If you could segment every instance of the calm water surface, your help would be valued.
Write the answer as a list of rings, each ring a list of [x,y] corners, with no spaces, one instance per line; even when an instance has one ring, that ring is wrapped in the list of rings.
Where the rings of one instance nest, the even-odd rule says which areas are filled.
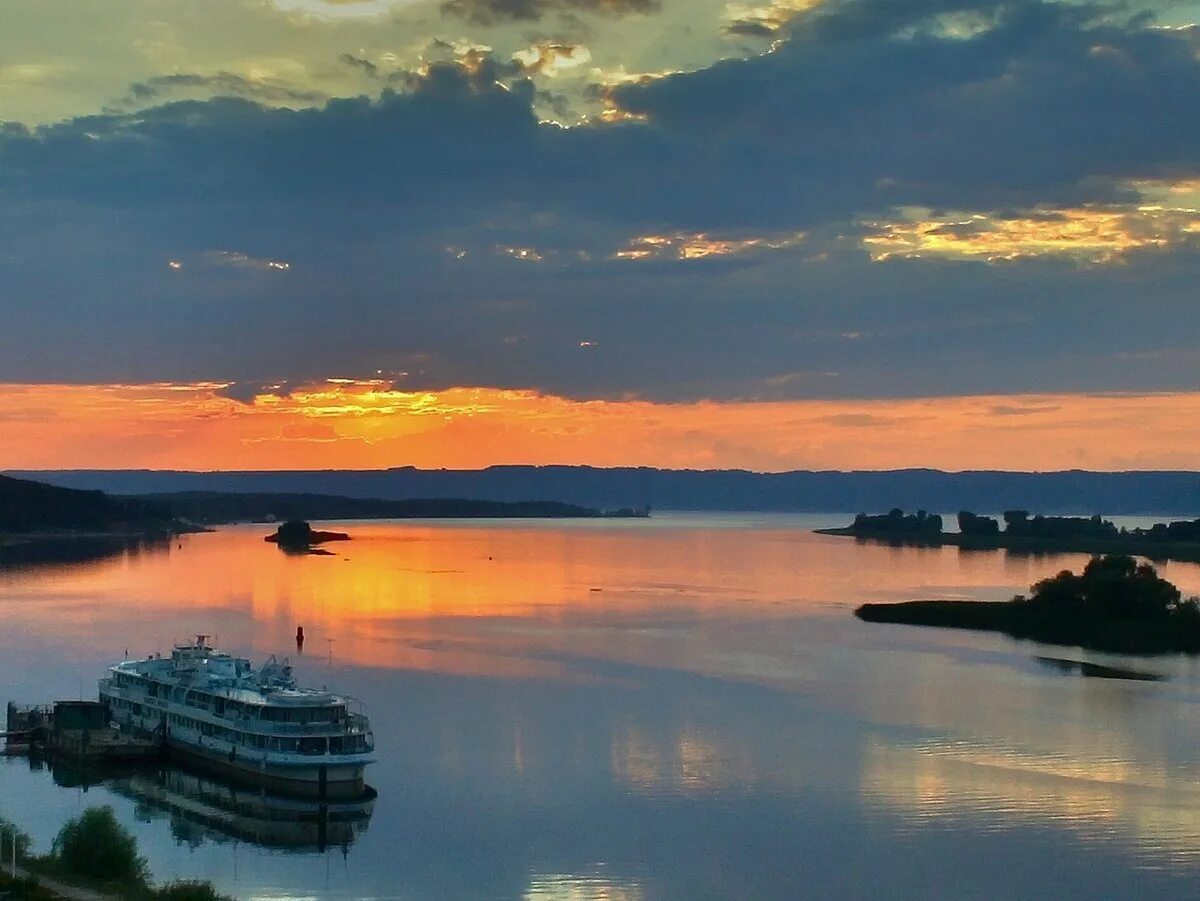
[[[222,787],[177,772],[84,785],[16,758],[0,758],[0,813],[22,824],[44,851],[63,821],[89,805],[108,803],[135,832],[157,878],[206,878],[240,898],[677,898],[1145,896],[1193,895],[1200,870],[1200,666],[1184,657],[1132,661],[1169,677],[1158,684],[1064,677],[1035,660],[1039,654],[1111,662],[1119,659],[979,634],[860,623],[849,614],[863,601],[918,598],[1004,598],[1061,568],[1082,566],[1080,554],[1036,558],[943,549],[897,549],[810,534],[847,517],[662,515],[650,521],[348,523],[354,538],[329,557],[288,557],[261,540],[267,527],[238,527],[186,538],[168,548],[93,563],[0,570],[0,702],[95,695],[95,680],[114,659],[168,650],[175,637],[214,632],[223,647],[255,658],[290,653],[303,683],[335,687],[362,699],[373,720],[380,759],[367,772],[379,794],[373,808],[328,828],[326,851],[287,808],[232,815]],[[1200,566],[1170,563],[1163,573],[1190,592],[1200,592]],[[299,624],[309,639],[297,661],[292,638]]]

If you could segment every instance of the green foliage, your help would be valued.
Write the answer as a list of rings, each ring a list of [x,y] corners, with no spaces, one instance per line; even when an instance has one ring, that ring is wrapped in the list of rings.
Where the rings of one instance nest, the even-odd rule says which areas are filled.
[[[1030,519],[1027,510],[1010,510],[1003,513],[1006,526],[1005,534],[1014,537],[1061,539],[1080,538],[1087,538],[1095,540],[1115,540],[1120,536],[1120,532],[1112,522],[1103,519],[1098,515],[1087,517],[1070,517],[1037,515]]]
[[[50,857],[33,857],[29,856],[30,838],[17,830],[18,860],[35,871],[103,887],[107,891],[116,890],[121,897],[149,901],[236,901],[229,896],[223,895],[208,881],[174,881],[157,888],[150,886],[146,861],[138,855],[136,839],[119,824],[110,806],[87,809],[80,817],[65,824],[58,834]],[[60,897],[39,886],[35,878],[14,880],[6,876],[0,867],[0,899],[6,890],[14,898],[25,898],[35,901]],[[4,829],[3,848],[5,865],[10,860],[12,825],[0,817]]]
[[[194,881],[175,881],[167,884],[152,893],[152,897],[164,901],[235,901],[230,896],[222,895],[217,892],[211,883]]]
[[[15,828],[14,824],[0,817],[0,864],[7,864],[12,860],[14,835],[16,843],[16,854],[19,863],[28,859],[31,841],[28,835]]]
[[[1024,602],[1056,611],[1108,619],[1128,619],[1143,620],[1176,618],[1180,620],[1200,621],[1200,602],[1195,598],[1183,600],[1179,591],[1173,584],[1159,577],[1154,567],[1147,563],[1138,564],[1133,557],[1125,555],[1108,555],[1092,558],[1079,575],[1067,570],[1032,585],[1032,596]]]
[[[117,820],[111,806],[87,809],[81,816],[66,823],[59,832],[53,844],[52,857],[57,866],[66,874],[90,881],[119,884],[132,887],[141,887],[147,883],[148,873],[146,860],[138,855],[136,840]]]
[[[940,515],[927,513],[924,509],[913,515],[905,515],[901,508],[893,508],[886,514],[879,515],[857,514],[851,528],[855,533],[875,533],[889,535],[940,535],[943,530],[943,521]]]
[[[964,510],[959,512],[957,517],[960,533],[966,536],[989,536],[993,537],[999,535],[999,523],[993,518],[977,515],[969,511]]]
[[[61,896],[41,887],[34,878],[22,878],[14,879],[4,870],[0,867],[0,898],[24,901],[59,901]]]

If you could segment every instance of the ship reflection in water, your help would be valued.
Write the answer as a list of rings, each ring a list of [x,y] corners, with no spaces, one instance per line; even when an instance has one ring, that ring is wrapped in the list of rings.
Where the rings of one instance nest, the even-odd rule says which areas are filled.
[[[363,800],[326,803],[271,795],[258,790],[237,787],[174,768],[165,768],[108,781],[108,788],[137,802],[137,816],[144,821],[170,817],[172,835],[194,847],[208,841],[221,843],[234,839],[273,849],[322,852],[331,847],[347,848],[367,829],[373,812],[375,793],[371,790]]]
[[[56,759],[49,763],[56,784],[66,787],[91,787],[99,785],[136,803],[136,817],[144,823],[168,818],[174,839],[195,848],[207,842],[221,844],[237,840],[269,849],[298,853],[322,853],[331,847],[346,850],[369,828],[377,793],[368,787],[362,798],[321,803],[317,800],[273,795],[260,789],[239,786],[176,767],[130,768],[103,772]],[[31,759],[31,766],[40,769],[44,762]]]

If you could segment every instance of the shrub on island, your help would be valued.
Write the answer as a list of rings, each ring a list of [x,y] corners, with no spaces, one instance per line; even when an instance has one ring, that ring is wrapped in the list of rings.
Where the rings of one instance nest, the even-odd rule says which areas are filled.
[[[1018,595],[1009,601],[995,602],[934,600],[860,605],[854,614],[864,621],[996,631],[1015,637],[1051,644],[1072,645],[1104,651],[1145,654],[1200,653],[1200,598],[1183,599],[1177,587],[1159,576],[1154,567],[1124,554],[1094,557],[1079,574],[1066,570],[1032,585],[1030,596]]]

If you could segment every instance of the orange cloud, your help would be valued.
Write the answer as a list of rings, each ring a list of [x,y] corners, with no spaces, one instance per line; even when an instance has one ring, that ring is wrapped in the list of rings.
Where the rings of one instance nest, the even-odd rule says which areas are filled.
[[[801,468],[872,469],[924,466],[952,469],[1200,469],[1200,450],[1192,439],[1200,408],[1200,392],[1140,395],[1029,395],[870,400],[821,400],[666,404],[641,401],[578,401],[537,392],[462,387],[426,392],[399,391],[386,382],[339,379],[283,393],[266,391],[245,404],[225,396],[219,383],[81,386],[0,384],[0,468],[170,468],[187,469],[382,468],[393,466],[476,468],[494,464],[577,464],[778,470]]]
[[[713,256],[737,255],[755,250],[776,250],[793,246],[804,239],[804,232],[771,237],[732,238],[726,239],[716,238],[704,233],[679,233],[671,235],[643,235],[631,239],[626,247],[613,255],[613,259],[624,260],[640,260],[666,258],[685,260],[701,259]]]
[[[896,258],[936,257],[996,261],[1038,257],[1067,257],[1083,263],[1112,263],[1135,251],[1162,250],[1189,242],[1200,232],[1200,210],[1143,205],[1135,207],[1084,207],[1072,209],[1030,211],[1019,216],[1003,217],[979,213],[932,215],[926,210],[907,210],[899,221],[867,223],[873,232],[862,238],[874,261]]]

